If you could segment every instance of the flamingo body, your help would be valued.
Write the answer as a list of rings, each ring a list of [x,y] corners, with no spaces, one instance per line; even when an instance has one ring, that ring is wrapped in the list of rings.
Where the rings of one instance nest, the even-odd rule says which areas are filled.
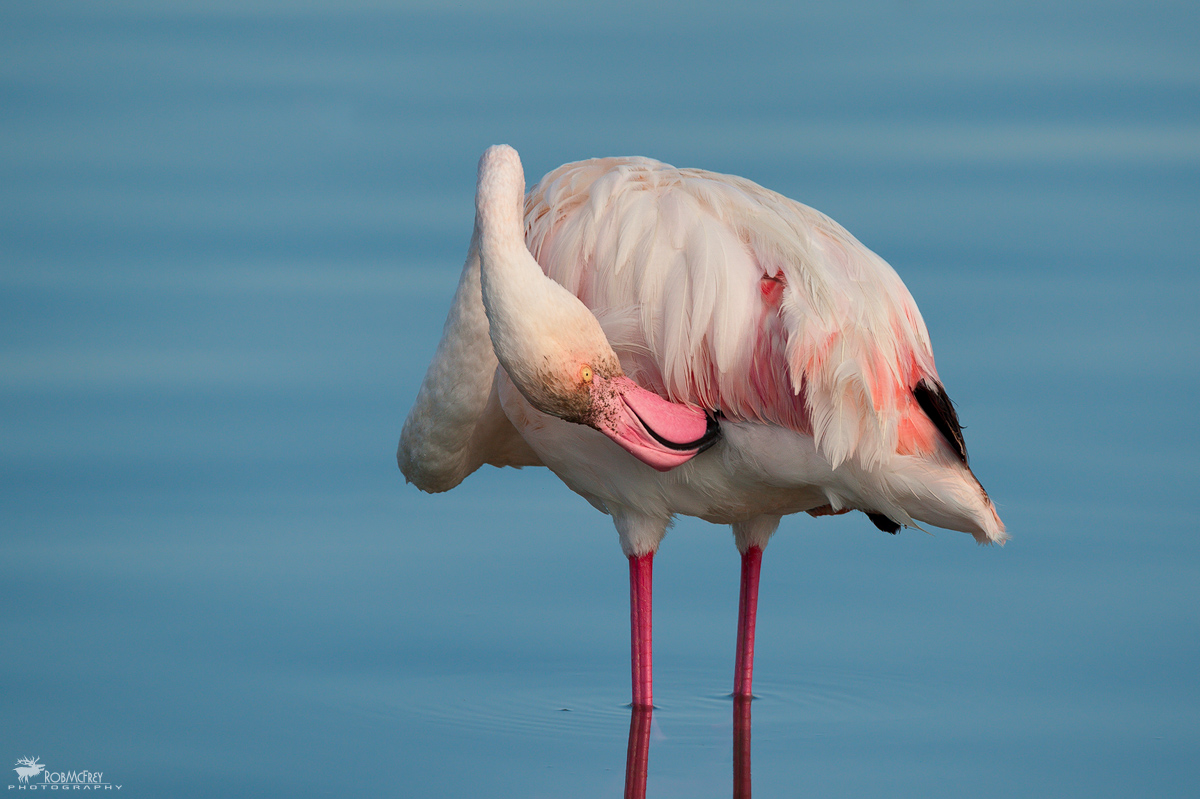
[[[917,520],[970,533],[981,543],[1003,542],[1007,535],[991,501],[968,467],[960,425],[938,377],[928,334],[916,304],[895,271],[829,217],[741,178],[675,167],[642,158],[608,158],[569,164],[552,171],[524,197],[523,173],[515,150],[494,146],[481,159],[475,236],[439,348],[404,428],[397,458],[406,477],[427,492],[450,489],[481,465],[545,465],[592,505],[613,516],[634,579],[645,582],[645,591],[633,591],[635,704],[649,705],[649,561],[676,513],[732,525],[744,562],[737,693],[749,696],[759,556],[783,515],[804,511],[819,515],[859,509],[890,533]],[[644,675],[638,678],[638,646],[646,646]]]

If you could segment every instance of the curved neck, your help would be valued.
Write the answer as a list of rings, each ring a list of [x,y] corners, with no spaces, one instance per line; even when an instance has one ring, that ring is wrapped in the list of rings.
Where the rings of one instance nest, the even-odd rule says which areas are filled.
[[[504,145],[489,147],[480,159],[478,171],[476,201],[476,228],[480,237],[480,250],[483,263],[483,291],[485,304],[492,310],[487,297],[494,293],[499,281],[507,283],[518,281],[533,285],[544,281],[543,273],[526,248],[524,240],[524,173],[516,151]]]
[[[476,222],[480,237],[482,298],[490,325],[489,330],[496,356],[521,393],[538,409],[558,415],[541,397],[548,389],[547,379],[574,381],[580,363],[590,363],[599,374],[620,373],[619,363],[594,315],[576,296],[544,274],[526,246],[524,236],[524,176],[518,155],[512,148],[502,145],[489,148],[480,160],[476,202]]]

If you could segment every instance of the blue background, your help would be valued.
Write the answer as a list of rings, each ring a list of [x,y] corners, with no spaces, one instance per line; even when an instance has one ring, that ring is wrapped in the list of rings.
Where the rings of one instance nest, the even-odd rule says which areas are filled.
[[[40,756],[51,770],[99,770],[131,795],[617,796],[622,792],[628,717],[627,569],[610,522],[540,469],[481,471],[448,495],[421,495],[395,470],[394,443],[436,343],[471,233],[475,160],[487,145],[506,141],[520,150],[531,180],[567,160],[627,153],[742,175],[829,213],[899,270],[923,310],[978,473],[1014,537],[1006,548],[978,548],[962,533],[881,535],[863,517],[787,518],[763,559],[752,771],[759,796],[1194,796],[1200,793],[1200,538],[1196,533],[1200,159],[1200,16],[1194,3],[958,3],[605,5],[351,2],[75,3],[12,0],[0,13],[0,757]],[[656,701],[648,793],[656,797],[723,796],[732,783],[730,706],[738,563],[728,530],[681,519],[656,563]]]

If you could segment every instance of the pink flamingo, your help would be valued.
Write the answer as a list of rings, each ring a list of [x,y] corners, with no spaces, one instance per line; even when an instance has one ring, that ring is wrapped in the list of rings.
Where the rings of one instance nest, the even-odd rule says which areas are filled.
[[[893,269],[829,217],[741,178],[672,167],[644,158],[607,158],[564,165],[549,174],[525,197],[524,173],[515,149],[496,145],[480,158],[473,240],[442,338],[402,434],[397,459],[406,478],[427,492],[448,491],[481,466],[547,466],[571,489],[612,517],[630,566],[632,705],[652,708],[651,583],[653,556],[676,513],[731,525],[742,562],[734,696],[751,696],[756,608],[762,551],[784,515],[804,511],[816,516],[862,510],[877,527],[892,533],[916,520],[970,533],[981,543],[1004,542],[1006,532],[986,492],[969,468],[959,421],[936,372],[929,337],[915,302]]]

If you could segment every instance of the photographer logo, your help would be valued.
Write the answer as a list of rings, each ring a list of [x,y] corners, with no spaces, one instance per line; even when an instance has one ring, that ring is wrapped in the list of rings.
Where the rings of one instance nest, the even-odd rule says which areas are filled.
[[[8,785],[9,790],[121,790],[122,785],[104,781],[103,772],[83,771],[48,771],[45,764],[38,762],[41,757],[24,757],[17,760],[16,765],[17,783]],[[35,781],[40,776],[42,781]]]

